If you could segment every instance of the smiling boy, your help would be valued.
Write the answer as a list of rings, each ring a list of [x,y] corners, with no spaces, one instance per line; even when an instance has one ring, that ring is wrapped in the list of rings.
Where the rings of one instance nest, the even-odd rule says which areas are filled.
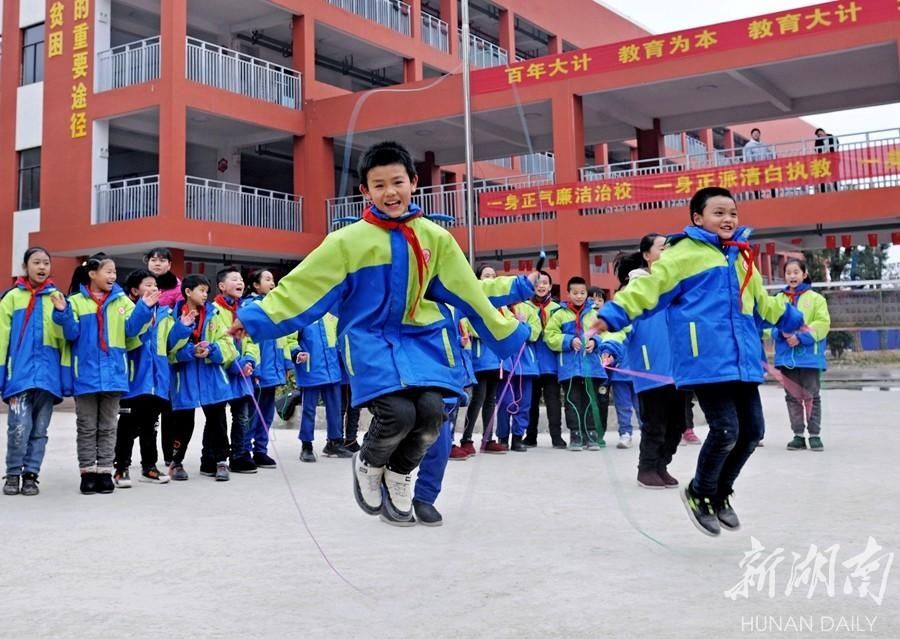
[[[386,141],[367,150],[359,164],[360,191],[369,203],[362,220],[332,233],[269,293],[261,303],[242,307],[232,328],[233,335],[249,334],[254,340],[272,339],[304,328],[334,308],[339,312],[338,346],[342,351],[350,381],[354,406],[368,405],[375,416],[360,451],[353,456],[354,496],[363,511],[394,525],[406,526],[414,524],[409,477],[437,436],[443,419],[445,396],[462,396],[463,390],[451,341],[454,327],[440,304],[450,304],[468,317],[487,344],[502,356],[514,355],[528,337],[529,329],[513,318],[501,316],[481,288],[453,235],[424,217],[421,208],[410,202],[418,182],[412,158],[405,147]],[[533,289],[512,296],[506,303],[531,296]],[[511,292],[522,280],[510,280]]]

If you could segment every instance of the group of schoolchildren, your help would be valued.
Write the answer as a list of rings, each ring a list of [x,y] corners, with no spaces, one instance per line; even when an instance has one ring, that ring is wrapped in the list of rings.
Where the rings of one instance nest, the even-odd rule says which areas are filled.
[[[312,445],[316,404],[324,400],[328,425],[327,455],[352,458],[353,494],[361,510],[396,526],[442,523],[434,504],[448,460],[474,454],[472,435],[479,412],[484,423],[483,452],[524,451],[535,444],[540,398],[547,404],[552,446],[574,450],[603,448],[610,382],[620,411],[636,408],[642,428],[637,482],[651,488],[679,487],[666,469],[685,431],[689,389],[696,396],[710,426],[693,479],[681,492],[692,522],[706,535],[740,526],[730,501],[735,480],[765,432],[758,386],[764,380],[760,332],[768,328],[776,343],[776,365],[803,393],[787,392],[796,451],[808,427],[810,449],[821,450],[818,372],[824,366],[823,343],[829,324],[824,301],[803,282],[804,264],[792,261],[786,269],[787,289],[774,298],[766,294],[731,193],[719,188],[702,189],[690,201],[691,224],[677,237],[648,236],[618,271],[622,287],[611,302],[589,301],[587,282],[577,277],[568,281],[566,303],[551,301],[549,274],[499,278],[487,267],[475,276],[455,239],[410,201],[418,180],[410,154],[394,142],[371,147],[359,161],[360,189],[369,203],[361,221],[332,233],[275,287],[271,272],[258,272],[250,279],[251,294],[242,301],[245,284],[235,267],[218,272],[214,300],[205,277],[191,274],[173,288],[167,251],[150,251],[147,270],[136,271],[120,289],[112,258],[94,255],[76,273],[68,299],[52,285],[48,252],[29,248],[24,275],[0,302],[0,390],[10,409],[5,494],[35,494],[52,406],[67,394],[75,394],[82,493],[108,493],[127,482],[134,437],[141,439],[142,478],[156,482],[188,479],[183,463],[198,407],[205,414],[200,473],[219,479],[276,465],[267,453],[267,434],[275,409],[275,388],[283,384],[288,367],[294,365],[303,400],[301,460],[315,461]],[[355,429],[363,405],[374,415],[361,447],[356,442]],[[451,447],[456,412],[469,403],[461,445]],[[155,424],[160,413],[166,472],[157,470]],[[569,443],[561,436],[561,402],[565,404]],[[632,444],[622,418],[619,446]],[[226,407],[231,408],[232,432],[227,432]],[[343,437],[342,412],[352,425]],[[413,494],[411,472],[421,465]]]

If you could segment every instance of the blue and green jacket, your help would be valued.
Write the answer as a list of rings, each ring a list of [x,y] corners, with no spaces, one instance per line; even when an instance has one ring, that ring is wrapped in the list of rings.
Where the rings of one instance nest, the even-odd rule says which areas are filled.
[[[487,295],[492,304],[498,309],[506,305],[519,303],[528,299],[528,291],[534,289],[526,276],[503,276],[487,280],[480,280],[481,288]],[[474,373],[500,370],[501,360],[480,338],[477,331],[470,321],[460,314],[461,318],[460,330],[464,329],[469,337],[469,349],[471,353],[472,366]]]
[[[540,340],[542,332],[541,321],[534,307],[525,303],[513,304],[502,308],[501,311],[504,315],[518,319],[520,313],[524,318],[523,324],[529,328],[530,334],[517,364],[518,353],[504,359],[501,364],[504,372],[522,376],[535,376],[541,373],[536,353],[536,343]]]
[[[660,376],[673,377],[673,370],[668,325],[668,313],[660,312],[635,321],[631,325],[631,329],[625,341],[625,351],[624,364],[620,362],[615,366]],[[669,385],[665,382],[630,375],[636,394]]]
[[[69,297],[66,309],[62,311],[53,310],[53,321],[62,327],[64,336],[72,345],[73,392],[75,396],[98,393],[127,393],[129,389],[128,362],[126,339],[139,336],[149,328],[154,313],[141,299],[136,303],[131,301],[120,286],[115,284],[100,309],[103,318],[102,327],[98,321],[98,305],[86,286],[81,286],[80,292]]]
[[[239,358],[235,343],[227,331],[230,325],[226,323],[214,304],[207,302],[205,306],[205,315],[197,337],[194,336],[195,325],[187,336],[181,336],[174,331],[169,335],[168,344],[169,361],[172,365],[170,385],[170,396],[173,410],[187,410],[225,402],[234,398],[230,378],[225,370]],[[201,360],[194,356],[195,347],[202,341],[209,342],[209,355]],[[177,318],[181,316],[185,301],[181,299],[174,307],[173,315]]]
[[[254,370],[254,376],[260,388],[267,388],[285,385],[287,371],[291,365],[290,348],[287,336],[273,340],[265,340],[257,344],[259,351],[259,361]],[[265,297],[257,294],[252,294],[243,301],[243,305],[259,302]]]
[[[534,348],[540,375],[558,375],[558,354],[552,351],[547,345],[543,337],[547,322],[554,313],[561,308],[559,303],[551,299],[544,305],[537,303],[533,298],[525,302],[530,306],[534,308],[541,323],[541,338],[534,342]]]
[[[337,336],[338,318],[329,313],[323,317],[300,331],[290,345],[291,358],[294,362],[295,378],[297,387],[301,388],[341,383],[343,379],[337,346]],[[301,351],[309,354],[307,361],[303,363],[296,363],[296,357]]]
[[[50,296],[57,291],[51,280],[35,294],[35,298],[30,315],[28,309],[32,295],[25,280],[20,277],[15,286],[4,294],[0,303],[0,393],[4,402],[28,390],[41,389],[51,393],[58,399],[71,394],[71,352],[60,327],[52,321],[53,306]]]
[[[383,225],[398,222],[417,236],[418,250],[399,228],[387,229],[363,219],[332,233],[273,289],[260,304],[240,308],[238,315],[250,336],[256,340],[271,339],[304,329],[339,304],[338,346],[343,352],[355,406],[362,405],[380,396],[413,387],[430,387],[461,396],[464,392],[451,361],[453,327],[438,305],[452,305],[470,319],[482,339],[496,354],[505,357],[516,352],[530,332],[516,320],[502,317],[482,289],[454,237],[442,227],[422,217],[420,209],[413,204],[405,217],[393,221],[377,209],[371,212]]]
[[[825,357],[826,339],[830,329],[831,322],[826,299],[820,294],[812,290],[809,284],[802,283],[793,292],[787,287],[775,296],[776,300],[791,304],[801,312],[809,331],[799,331],[794,334],[800,343],[795,348],[789,345],[781,331],[772,329],[771,333],[775,346],[775,366],[786,368],[809,368],[826,370],[827,366]]]
[[[129,368],[129,389],[122,399],[129,399],[142,396],[153,396],[169,400],[170,387],[171,383],[170,366],[168,359],[168,342],[171,337],[176,340],[187,338],[192,330],[180,322],[175,322],[171,307],[158,305],[154,309],[153,318],[147,330],[141,336],[126,338],[126,344]]]
[[[544,341],[551,350],[556,353],[558,364],[558,380],[562,382],[577,377],[607,380],[608,376],[600,358],[604,354],[609,354],[618,360],[621,355],[621,344],[608,339],[609,334],[595,334],[589,338],[595,342],[595,351],[587,354],[585,332],[590,330],[597,318],[597,313],[591,305],[586,304],[576,313],[576,308],[565,302],[550,318],[544,331]],[[577,336],[582,342],[582,348],[579,352],[572,349],[572,342]]]
[[[260,360],[260,353],[258,345],[248,337],[238,340],[234,340],[238,357],[226,367],[232,394],[231,400],[249,396],[252,392],[252,383],[248,383],[243,377],[243,369],[249,362],[255,370]],[[219,312],[222,322],[229,328],[232,324],[235,316],[232,310],[215,300],[213,304]],[[241,301],[229,298],[225,298],[228,303],[239,306]]]
[[[741,289],[747,273],[746,261],[737,246],[723,246],[717,235],[696,226],[688,226],[683,234],[670,239],[670,246],[653,266],[651,274],[633,281],[610,302],[605,304],[600,314],[611,330],[618,330],[638,319],[668,310],[668,324],[675,382],[678,388],[732,381],[762,383],[763,367],[760,355],[760,334],[756,316],[786,332],[796,331],[803,323],[802,315],[790,305],[766,294],[759,271],[752,269],[742,296]],[[735,233],[734,241],[749,241],[750,230],[741,226]]]

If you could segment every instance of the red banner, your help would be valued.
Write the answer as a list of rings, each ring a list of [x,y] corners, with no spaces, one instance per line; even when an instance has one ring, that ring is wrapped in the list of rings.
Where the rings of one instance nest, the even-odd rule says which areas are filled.
[[[699,189],[711,186],[724,187],[735,193],[808,186],[846,180],[863,180],[886,175],[900,175],[900,145],[890,144],[832,152],[780,158],[684,171],[620,176],[597,180],[482,193],[478,196],[480,217],[506,216],[572,209],[597,208],[689,198]]]
[[[834,32],[852,27],[900,20],[897,0],[844,0],[784,11],[676,32],[656,35],[554,55],[545,56],[503,66],[472,72],[472,94],[480,94],[592,75],[638,66],[676,60],[712,52],[722,52],[753,45],[794,39],[800,37]]]

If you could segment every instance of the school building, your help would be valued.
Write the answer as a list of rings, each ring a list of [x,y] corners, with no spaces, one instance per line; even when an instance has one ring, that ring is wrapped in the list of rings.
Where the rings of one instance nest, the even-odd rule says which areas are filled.
[[[686,198],[698,185],[721,184],[738,190],[743,218],[759,230],[762,272],[772,274],[780,254],[801,248],[900,241],[900,131],[843,131],[832,146],[815,146],[812,126],[798,116],[900,101],[900,17],[895,0],[847,0],[656,36],[595,1],[470,0],[470,42],[462,42],[460,2],[450,0],[3,0],[0,78],[0,264],[3,280],[17,273],[27,245],[42,244],[56,256],[55,272],[62,283],[78,259],[102,249],[126,267],[136,267],[144,250],[160,244],[174,249],[177,272],[209,272],[225,262],[288,269],[320,243],[327,233],[360,217],[363,207],[354,166],[364,148],[377,141],[393,138],[412,149],[420,176],[417,200],[468,249],[464,190],[462,46],[471,52],[476,204],[474,241],[477,257],[511,273],[530,268],[543,249],[558,280],[589,271],[594,282],[613,289],[610,261],[648,232],[674,233],[687,223]],[[742,152],[756,125],[769,154],[754,160]]]

